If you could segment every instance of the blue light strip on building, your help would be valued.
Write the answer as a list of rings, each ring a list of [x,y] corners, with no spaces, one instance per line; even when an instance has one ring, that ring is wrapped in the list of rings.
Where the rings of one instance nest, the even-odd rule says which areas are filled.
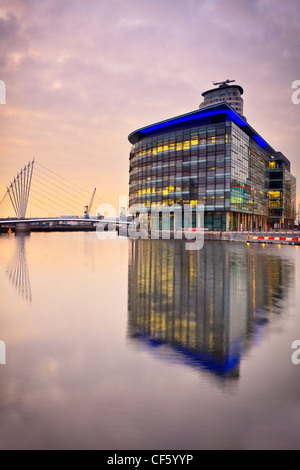
[[[246,133],[256,141],[259,146],[265,149],[267,148],[274,153],[275,151],[233,108],[225,102],[215,105],[213,105],[205,111],[205,110],[196,111],[160,122],[137,130],[133,132],[129,135],[129,141],[134,142],[130,139],[135,135],[139,141],[138,136],[142,137],[154,131],[172,126],[178,124],[199,119],[218,115],[225,114],[234,122],[239,126],[244,129]]]
[[[258,135],[256,136],[254,136],[255,141],[257,142],[259,146],[264,147],[268,146],[267,142],[262,138]]]
[[[234,121],[241,126],[247,126],[247,123],[237,114],[233,111],[229,109],[222,109],[220,110],[216,110],[205,112],[197,112],[193,114],[184,115],[184,116],[155,124],[142,129],[136,132],[144,133],[142,134],[148,133],[161,128],[180,123],[200,118],[221,114],[226,114]]]

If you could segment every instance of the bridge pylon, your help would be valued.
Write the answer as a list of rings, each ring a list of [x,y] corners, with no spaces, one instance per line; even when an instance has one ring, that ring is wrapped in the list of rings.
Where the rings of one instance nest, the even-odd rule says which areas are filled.
[[[7,187],[7,192],[10,198],[13,207],[17,217],[19,219],[25,218],[27,208],[30,189],[33,169],[34,163],[34,159],[26,165],[24,167],[17,175],[11,183],[9,187]]]

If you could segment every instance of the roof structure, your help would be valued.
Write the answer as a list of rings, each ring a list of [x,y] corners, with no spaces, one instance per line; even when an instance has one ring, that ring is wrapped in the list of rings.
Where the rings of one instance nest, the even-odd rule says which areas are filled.
[[[269,153],[276,155],[276,151],[252,128],[246,120],[231,107],[226,101],[216,104],[168,119],[143,127],[132,132],[128,137],[129,142],[132,144],[136,144],[140,139],[145,137],[159,134],[163,132],[169,132],[180,128],[186,124],[190,127],[208,124],[216,121],[217,118],[224,120],[232,121],[244,131],[247,135],[255,140],[257,144]]]
[[[230,89],[231,88],[237,88],[240,92],[241,96],[244,92],[243,88],[239,85],[231,85],[223,84],[225,85],[220,85],[219,87],[208,90],[203,92],[202,95],[203,97],[210,93],[218,91],[223,89],[226,91]]]

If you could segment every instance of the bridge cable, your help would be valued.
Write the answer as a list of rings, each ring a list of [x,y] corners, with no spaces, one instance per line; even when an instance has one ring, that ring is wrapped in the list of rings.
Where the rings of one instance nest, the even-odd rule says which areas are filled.
[[[78,210],[79,206],[81,211],[82,211],[83,204],[81,201],[80,207],[78,204],[80,203],[78,203],[70,198],[69,198],[56,190],[52,190],[52,188],[44,183],[40,183],[40,182],[35,180],[34,183],[34,184],[38,186],[38,189],[40,189],[40,185],[43,185],[43,188],[46,186],[48,188],[52,191],[56,191],[54,195],[50,192],[43,189],[45,191],[44,192],[50,195],[54,198],[60,200],[62,200],[55,194],[59,194],[69,200],[76,204],[76,210]]]
[[[49,169],[43,165],[39,163],[35,162],[36,163],[43,168],[59,177],[60,178],[65,180],[66,181],[67,181],[78,188],[87,193],[90,195],[91,193],[85,189],[78,185],[72,182],[66,178],[61,176]],[[98,199],[102,200],[104,202],[109,204],[108,202],[100,197],[95,197]]]
[[[51,202],[53,202],[53,200],[52,200],[46,196],[45,196],[42,194],[33,189],[32,190],[34,193],[39,195],[39,196],[48,200]],[[64,209],[65,211],[67,208],[67,212],[69,212],[70,207],[65,206],[64,204],[59,203],[56,205],[58,205]],[[44,202],[40,199],[39,199],[42,204]]]

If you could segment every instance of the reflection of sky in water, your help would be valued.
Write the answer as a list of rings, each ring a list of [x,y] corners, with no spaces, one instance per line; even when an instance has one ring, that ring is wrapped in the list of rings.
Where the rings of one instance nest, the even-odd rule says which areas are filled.
[[[0,365],[0,448],[141,449],[171,449],[279,447],[299,447],[299,399],[300,395],[299,368],[291,363],[291,342],[300,337],[299,316],[299,252],[293,247],[268,247],[209,242],[201,252],[186,252],[179,241],[132,242],[128,240],[100,240],[92,233],[32,234],[24,240],[24,264],[29,270],[32,301],[28,302],[16,289],[7,273],[22,245],[15,236],[0,237],[0,279],[2,306],[0,313],[0,339],[6,343],[6,365]]]
[[[140,241],[132,244],[131,262],[129,272],[129,333],[131,337],[146,343],[150,351],[154,347],[156,358],[161,351],[161,358],[167,357],[165,349],[160,345],[168,345],[180,355],[176,358],[196,367],[200,366],[217,374],[237,378],[239,374],[239,366],[242,355],[261,335],[263,328],[280,309],[294,276],[294,265],[285,262],[279,257],[270,256],[267,252],[261,253],[236,244],[229,250],[227,245],[216,243],[206,243],[202,250],[189,252],[185,250],[182,243],[174,241],[160,241],[151,243]]]

